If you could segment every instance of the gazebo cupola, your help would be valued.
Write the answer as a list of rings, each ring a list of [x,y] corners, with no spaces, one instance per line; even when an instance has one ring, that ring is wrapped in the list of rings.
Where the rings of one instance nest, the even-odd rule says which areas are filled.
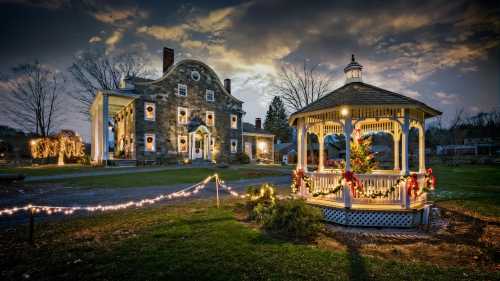
[[[362,82],[362,65],[359,64],[355,59],[354,53],[353,55],[352,53],[351,62],[344,68],[344,72],[346,76],[346,79],[345,84],[347,84],[353,82]]]

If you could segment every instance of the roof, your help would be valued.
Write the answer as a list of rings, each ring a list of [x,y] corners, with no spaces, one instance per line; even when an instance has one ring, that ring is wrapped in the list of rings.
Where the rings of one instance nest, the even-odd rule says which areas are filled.
[[[244,122],[243,125],[243,133],[251,134],[255,134],[264,135],[274,136],[274,134],[263,129],[257,129],[254,125],[250,123]]]
[[[441,115],[441,112],[428,106],[422,102],[397,93],[392,92],[372,85],[361,82],[351,82],[333,91],[298,111],[292,114],[291,118],[295,115],[302,113],[317,111],[344,105],[362,106],[387,105],[414,107],[418,107],[426,113],[427,117],[431,117]]]

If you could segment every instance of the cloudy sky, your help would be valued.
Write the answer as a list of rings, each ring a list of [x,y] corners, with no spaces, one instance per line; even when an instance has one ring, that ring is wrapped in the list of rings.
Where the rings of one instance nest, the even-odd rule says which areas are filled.
[[[451,118],[457,109],[463,108],[468,115],[500,106],[500,6],[497,1],[275,1],[125,1],[59,0],[0,0],[0,73],[7,73],[12,66],[37,59],[56,68],[65,73],[76,54],[88,48],[99,47],[105,48],[109,54],[133,51],[139,51],[151,59],[151,68],[159,74],[161,67],[161,51],[163,46],[175,48],[176,61],[186,58],[197,58],[211,65],[222,79],[232,78],[233,94],[245,102],[246,121],[264,116],[269,100],[269,85],[280,63],[298,63],[304,60],[321,64],[321,70],[333,76],[334,88],[344,85],[343,70],[353,52],[364,67],[364,81],[423,101],[444,112],[444,120]],[[63,128],[75,128],[86,137],[90,134],[87,122],[74,111],[69,110]],[[8,124],[4,117],[0,115],[0,123]],[[0,88],[0,94],[7,94],[4,89]]]

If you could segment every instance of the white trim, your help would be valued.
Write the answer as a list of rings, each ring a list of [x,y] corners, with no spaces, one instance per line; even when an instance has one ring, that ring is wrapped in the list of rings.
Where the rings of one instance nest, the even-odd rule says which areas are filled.
[[[233,154],[237,153],[238,140],[236,139],[231,139],[230,142],[230,150],[231,154]],[[232,144],[234,143],[235,145]],[[234,146],[234,151],[233,149]]]
[[[189,109],[185,107],[179,107],[181,106],[177,107],[177,124],[182,125],[184,125],[188,123],[189,117]],[[185,121],[181,121],[180,119],[181,117],[180,113],[183,109],[186,113],[185,117]]]
[[[177,96],[182,97],[187,97],[188,95],[188,89],[187,85],[179,83],[178,82],[177,89]],[[184,89],[185,91],[185,95],[181,95],[181,89]]]
[[[233,129],[238,129],[238,116],[235,114],[230,114],[230,128]],[[234,117],[237,120],[233,121]]]
[[[178,135],[178,152],[180,153],[184,153],[188,152],[189,145],[188,142],[188,136],[184,135]],[[181,149],[182,145],[181,144],[182,139],[183,140],[185,141],[185,149]]]
[[[206,101],[210,102],[214,102],[215,100],[215,92],[213,90],[207,89],[206,89],[205,93],[205,97]],[[208,95],[210,92],[212,96],[212,99],[210,99],[209,100]]]
[[[205,118],[205,122],[208,127],[212,127],[215,126],[215,115],[214,111],[206,111]],[[212,117],[212,122],[210,125],[208,120],[209,120],[208,116],[211,115]]]
[[[145,134],[144,135],[144,148],[145,152],[155,152],[156,150],[156,143],[155,134],[151,133],[147,133]],[[152,149],[150,150],[148,149],[147,140],[150,137],[152,137]]]
[[[149,102],[144,102],[144,120],[149,121],[155,121],[156,119],[156,107],[155,103]],[[150,105],[152,108],[152,117],[148,117],[147,109]]]

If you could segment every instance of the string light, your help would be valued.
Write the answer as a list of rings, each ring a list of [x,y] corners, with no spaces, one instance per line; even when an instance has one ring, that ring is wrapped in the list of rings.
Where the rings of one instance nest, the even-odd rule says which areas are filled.
[[[144,199],[137,201],[131,201],[124,203],[107,205],[85,206],[75,206],[71,207],[59,206],[34,205],[30,204],[22,207],[14,207],[0,210],[0,216],[5,215],[12,215],[24,211],[30,211],[35,214],[44,213],[49,215],[54,214],[59,214],[70,215],[77,211],[86,211],[90,212],[119,210],[131,207],[141,207],[145,205],[150,205],[166,199],[171,199],[183,197],[188,197],[198,193],[205,188],[210,181],[215,178],[216,184],[231,195],[240,198],[245,198],[246,196],[238,193],[228,186],[221,180],[217,174],[209,176],[200,182],[175,192],[167,194],[163,194],[153,198]]]

